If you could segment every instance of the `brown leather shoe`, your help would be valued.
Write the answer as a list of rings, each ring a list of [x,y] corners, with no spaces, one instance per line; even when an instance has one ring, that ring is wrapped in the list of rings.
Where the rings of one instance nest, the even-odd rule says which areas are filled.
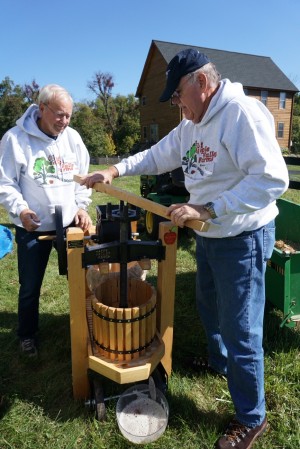
[[[257,438],[261,436],[265,431],[267,427],[267,419],[265,418],[261,425],[257,426],[253,428],[248,427],[235,420],[230,423],[224,435],[218,439],[215,445],[215,449],[250,449],[253,445]]]

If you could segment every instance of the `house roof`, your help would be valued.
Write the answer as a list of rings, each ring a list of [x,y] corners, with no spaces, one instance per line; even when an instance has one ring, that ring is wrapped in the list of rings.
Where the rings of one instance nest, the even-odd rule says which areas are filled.
[[[178,52],[186,48],[194,48],[207,55],[216,66],[222,78],[228,78],[233,82],[241,82],[245,88],[254,88],[270,90],[288,91],[296,93],[298,89],[272,60],[270,57],[213,49],[203,47],[181,44],[153,40],[147,58],[148,59],[155,45],[165,60],[167,65]],[[144,78],[147,65],[147,60],[146,61],[137,92],[139,92],[141,83]]]

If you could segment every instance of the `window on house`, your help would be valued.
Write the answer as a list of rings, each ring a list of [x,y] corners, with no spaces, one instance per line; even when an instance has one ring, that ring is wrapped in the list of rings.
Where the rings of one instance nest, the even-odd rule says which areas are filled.
[[[280,122],[278,123],[277,132],[277,138],[283,138],[284,136],[284,123]]]
[[[150,127],[150,141],[155,143],[158,142],[158,124],[151,124]]]
[[[141,99],[141,103],[143,107],[144,106],[146,105],[146,98],[144,95]]]
[[[143,138],[146,139],[147,139],[147,128],[145,125],[143,128]]]
[[[266,107],[267,103],[268,95],[268,91],[264,90],[262,90],[261,93],[261,101]]]
[[[286,107],[286,93],[284,92],[280,92],[279,107],[279,109],[285,109]]]

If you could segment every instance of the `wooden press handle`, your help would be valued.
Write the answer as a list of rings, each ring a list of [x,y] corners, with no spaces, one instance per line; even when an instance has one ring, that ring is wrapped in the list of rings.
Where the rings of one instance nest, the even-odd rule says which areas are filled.
[[[167,207],[137,195],[121,189],[109,184],[101,183],[95,183],[93,187],[96,191],[104,193],[110,195],[130,204],[149,211],[155,214],[165,218],[169,221],[170,219],[166,212],[167,211]],[[209,224],[205,222],[198,220],[193,219],[185,221],[185,226],[195,230],[204,232],[208,230]],[[74,175],[74,180],[79,183],[80,183],[83,176],[78,175]]]

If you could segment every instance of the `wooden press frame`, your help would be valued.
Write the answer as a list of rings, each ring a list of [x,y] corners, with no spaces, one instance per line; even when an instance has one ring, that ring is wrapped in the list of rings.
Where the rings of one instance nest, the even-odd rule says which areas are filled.
[[[80,228],[67,228],[67,255],[70,310],[70,326],[73,396],[77,399],[89,397],[90,389],[88,375],[88,370],[90,369],[121,384],[134,382],[148,379],[153,370],[161,363],[167,375],[171,375],[172,365],[172,354],[176,266],[176,258],[178,234],[177,229],[169,221],[159,223],[159,238],[165,247],[165,259],[158,262],[157,275],[157,330],[162,343],[157,345],[157,350],[144,357],[125,364],[119,364],[93,354],[87,315],[87,300],[90,294],[86,281],[86,269],[82,267],[82,255],[84,251],[84,234]],[[166,207],[117,188],[107,184],[97,183],[93,187],[96,191],[108,194],[130,204],[137,206],[166,218]],[[204,231],[209,227],[206,223],[196,220],[190,220],[186,226]],[[176,234],[176,238],[173,243],[164,237],[169,233],[171,228]],[[80,182],[81,176],[74,176],[75,181]]]

